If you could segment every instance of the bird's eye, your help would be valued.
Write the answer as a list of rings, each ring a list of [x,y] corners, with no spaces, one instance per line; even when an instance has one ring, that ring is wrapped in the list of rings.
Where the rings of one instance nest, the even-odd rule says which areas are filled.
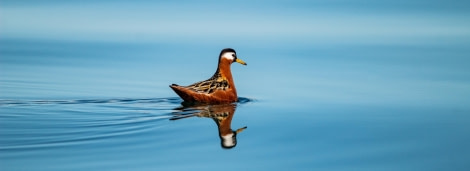
[[[236,55],[234,54],[231,55],[234,57],[236,57]]]

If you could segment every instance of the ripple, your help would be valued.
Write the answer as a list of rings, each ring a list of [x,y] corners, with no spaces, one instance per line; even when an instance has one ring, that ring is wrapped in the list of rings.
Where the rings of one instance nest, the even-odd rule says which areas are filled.
[[[103,99],[84,99],[62,100],[0,100],[0,125],[1,129],[0,134],[0,151],[20,151],[51,148],[56,148],[75,145],[92,144],[101,141],[127,141],[125,137],[151,133],[153,131],[166,126],[173,113],[177,107],[181,107],[182,99],[175,97],[169,98],[125,98]],[[243,104],[255,101],[249,98],[240,97],[238,104]],[[184,110],[181,114],[186,112],[191,113],[198,112],[194,110]]]
[[[244,97],[239,97],[238,99],[238,103],[240,104],[251,103],[249,102],[254,102],[257,100],[253,99]]]
[[[96,99],[62,100],[0,100],[0,106],[11,105],[30,105],[51,104],[106,104],[121,103],[119,104],[126,103],[161,103],[178,104],[182,102],[179,98],[174,97],[172,98],[148,98],[132,99],[128,98],[118,99]]]
[[[68,100],[0,100],[0,123],[1,127],[0,136],[0,151],[13,150],[21,150],[43,148],[49,148],[88,143],[110,139],[119,136],[128,136],[149,131],[165,125],[173,108],[179,105],[182,101],[178,98],[142,98],[138,99],[125,98],[121,99],[90,99]]]

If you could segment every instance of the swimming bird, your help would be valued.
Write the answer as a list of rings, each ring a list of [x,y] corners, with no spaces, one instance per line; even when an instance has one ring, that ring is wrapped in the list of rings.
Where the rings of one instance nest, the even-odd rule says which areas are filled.
[[[219,57],[218,66],[216,71],[212,77],[204,81],[197,82],[193,84],[186,86],[182,86],[175,84],[169,85],[185,102],[194,103],[211,103],[211,104],[236,102],[238,99],[236,90],[231,71],[230,67],[232,63],[236,62],[243,65],[247,65],[245,62],[238,58],[234,49],[230,48],[226,48],[221,51]]]

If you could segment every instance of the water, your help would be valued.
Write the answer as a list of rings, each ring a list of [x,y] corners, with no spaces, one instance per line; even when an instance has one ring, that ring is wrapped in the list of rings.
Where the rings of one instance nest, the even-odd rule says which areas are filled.
[[[225,3],[201,2],[168,3],[145,1],[89,1],[79,2],[39,1],[1,1],[0,7],[0,170],[221,170],[273,170],[468,170],[470,115],[470,45],[469,4],[464,2],[434,1],[381,2],[297,1]],[[173,83],[184,85],[209,78],[216,69],[217,56],[221,49],[231,46],[248,65],[232,64],[232,71],[241,101],[233,104],[183,107],[181,99],[167,86]],[[238,131],[234,139],[225,135]]]

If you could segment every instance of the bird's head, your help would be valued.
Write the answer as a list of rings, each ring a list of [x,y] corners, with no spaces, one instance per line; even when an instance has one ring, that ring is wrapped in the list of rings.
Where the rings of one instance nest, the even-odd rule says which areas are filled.
[[[236,52],[234,49],[230,48],[226,48],[222,50],[219,57],[219,62],[223,61],[221,60],[226,60],[230,62],[231,63],[235,62],[239,63],[243,65],[248,65],[245,62],[237,57]]]

